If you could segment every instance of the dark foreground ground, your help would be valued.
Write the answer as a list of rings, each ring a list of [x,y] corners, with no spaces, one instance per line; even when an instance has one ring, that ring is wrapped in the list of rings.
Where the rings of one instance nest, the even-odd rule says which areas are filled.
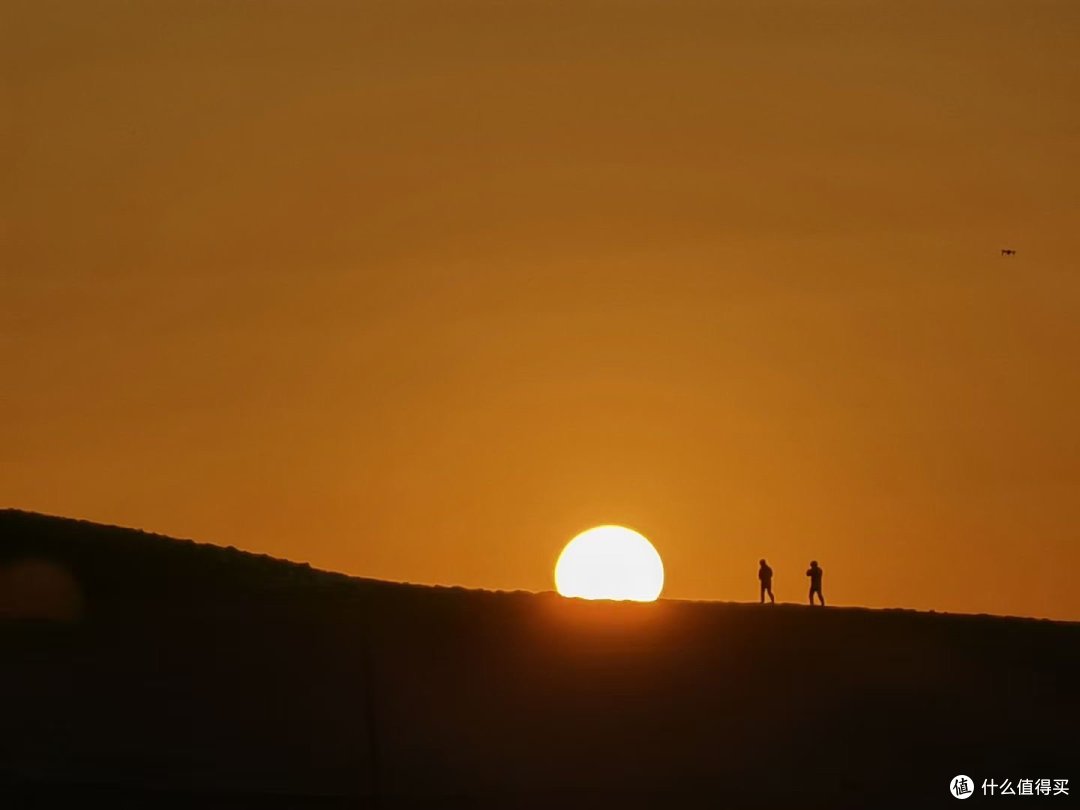
[[[1068,778],[1074,795],[1080,758],[1080,625],[1031,620],[849,609],[673,602],[644,605],[568,601],[549,594],[499,593],[420,587],[349,578],[237,551],[81,522],[3,510],[0,529],[0,806],[435,808],[855,808],[953,806],[947,783],[957,773],[981,779]],[[975,796],[968,802],[1022,807],[1075,807],[1076,796]]]

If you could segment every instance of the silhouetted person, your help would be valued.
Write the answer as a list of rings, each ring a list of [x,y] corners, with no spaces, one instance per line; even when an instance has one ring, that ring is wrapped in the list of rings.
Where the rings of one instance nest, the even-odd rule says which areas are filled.
[[[765,595],[767,592],[771,603],[775,603],[775,601],[771,586],[773,573],[772,569],[767,563],[765,559],[759,560],[759,571],[758,575],[760,583],[760,600],[763,605]]]
[[[814,603],[814,596],[816,594],[822,606],[826,605],[822,593],[822,578],[823,570],[819,567],[818,562],[815,560],[810,562],[810,568],[805,572],[810,579],[809,600],[811,607]]]

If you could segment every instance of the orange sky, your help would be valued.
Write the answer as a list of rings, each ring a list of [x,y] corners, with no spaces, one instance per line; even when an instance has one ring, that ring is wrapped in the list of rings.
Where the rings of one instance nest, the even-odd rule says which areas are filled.
[[[562,544],[597,523],[629,524],[652,539],[666,560],[668,597],[756,599],[756,559],[769,557],[779,600],[803,600],[807,560],[820,559],[830,602],[1080,618],[1080,34],[1076,0],[993,2],[640,2],[30,2],[0,1],[0,362],[0,504],[140,527],[269,553],[363,576],[497,588],[547,589]]]

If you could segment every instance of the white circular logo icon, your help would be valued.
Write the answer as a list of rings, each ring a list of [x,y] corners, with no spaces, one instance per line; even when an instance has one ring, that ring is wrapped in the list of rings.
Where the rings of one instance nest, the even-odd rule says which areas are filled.
[[[974,782],[969,776],[963,775],[957,775],[950,780],[949,785],[950,792],[953,797],[959,799],[968,799],[974,792]]]

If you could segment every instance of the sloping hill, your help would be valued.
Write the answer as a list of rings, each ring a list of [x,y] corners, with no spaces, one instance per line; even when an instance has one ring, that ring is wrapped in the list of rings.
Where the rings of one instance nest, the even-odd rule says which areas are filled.
[[[1076,791],[1080,625],[1033,620],[848,609],[664,601],[650,605],[578,602],[549,595],[422,587],[351,578],[256,555],[123,529],[8,510],[0,513],[0,687],[6,698],[0,736],[0,798],[69,804],[94,795],[114,807],[217,806],[482,807],[922,807],[952,803],[946,784],[958,772],[981,778],[1069,778]],[[1041,800],[1060,808],[1076,800],[1058,795]]]

